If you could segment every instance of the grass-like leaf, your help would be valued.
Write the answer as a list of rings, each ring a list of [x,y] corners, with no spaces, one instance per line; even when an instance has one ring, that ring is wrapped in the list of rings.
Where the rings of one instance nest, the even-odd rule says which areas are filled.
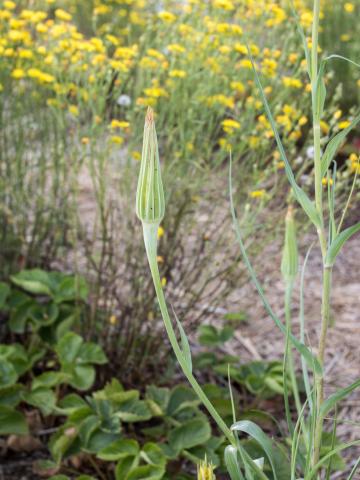
[[[325,176],[328,169],[337,151],[340,147],[343,142],[350,131],[355,128],[360,121],[360,114],[358,114],[352,121],[348,127],[338,133],[331,139],[327,145],[324,153],[321,160],[321,170],[322,176]]]
[[[188,339],[180,321],[179,320],[172,306],[172,310],[177,323],[178,328],[180,332],[181,343],[183,356],[186,363],[190,372],[192,372],[192,364],[191,351]]]
[[[233,200],[232,187],[232,161],[230,156],[229,183],[230,205],[233,222],[239,246],[246,266],[249,272],[251,278],[257,290],[267,312],[284,335],[286,335],[286,328],[284,325],[273,311],[258,280],[254,270],[247,254],[245,246],[243,242],[238,220],[237,219],[236,213]],[[300,342],[295,336],[290,333],[289,338],[293,345],[304,358],[310,369],[315,372],[318,376],[322,376],[322,368],[318,360],[303,343]]]
[[[291,166],[284,149],[276,124],[269,105],[258,73],[257,72],[253,57],[249,47],[247,44],[248,55],[251,62],[256,84],[259,90],[261,99],[263,103],[267,116],[271,125],[280,154],[281,157],[285,165],[285,172],[293,191],[295,197],[311,221],[317,228],[321,228],[321,220],[314,204],[303,190],[299,186],[296,181]]]
[[[273,472],[274,480],[278,479],[273,459],[273,448],[271,440],[267,436],[260,427],[253,422],[248,420],[245,420],[234,423],[231,427],[231,431],[239,431],[247,434],[259,443],[267,457],[271,466]]]
[[[330,396],[323,403],[320,410],[320,414],[324,417],[336,406],[336,404],[348,396],[351,392],[360,387],[360,378],[356,381],[348,386],[344,388],[340,389]]]
[[[326,255],[326,264],[330,266],[334,264],[336,258],[342,248],[346,242],[348,240],[355,234],[360,230],[360,221],[354,225],[344,230],[335,237],[332,242],[330,246]]]

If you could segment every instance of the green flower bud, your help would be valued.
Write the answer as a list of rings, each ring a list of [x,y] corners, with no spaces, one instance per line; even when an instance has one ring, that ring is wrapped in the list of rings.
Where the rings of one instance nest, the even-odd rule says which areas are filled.
[[[136,214],[143,223],[159,224],[163,218],[165,213],[165,201],[161,175],[157,138],[155,126],[153,110],[149,106],[145,120],[142,155],[140,171],[137,188],[136,205]]]
[[[289,206],[286,217],[285,222],[285,240],[282,259],[281,267],[281,271],[283,276],[285,280],[291,280],[295,278],[298,272],[298,253],[296,237],[296,228],[295,224],[293,207]]]

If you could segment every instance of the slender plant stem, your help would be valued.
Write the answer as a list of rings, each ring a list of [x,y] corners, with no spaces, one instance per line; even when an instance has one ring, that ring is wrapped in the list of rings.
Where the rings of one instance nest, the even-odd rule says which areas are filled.
[[[168,311],[162,287],[157,261],[157,237],[158,223],[151,224],[143,222],[143,229],[146,252],[156,292],[166,331],[177,360],[190,384],[220,429],[232,445],[236,447],[236,442],[233,434],[229,428],[220,416],[206,395],[192,373],[179,346]]]
[[[327,332],[330,321],[330,297],[331,291],[332,267],[326,266],[325,265],[323,273],[323,283],[322,306],[322,321],[321,328],[318,351],[318,360],[322,367],[324,365],[324,361],[326,345]],[[319,460],[320,451],[323,425],[323,418],[320,413],[320,409],[324,399],[324,381],[323,377],[315,377],[316,397],[316,410],[317,414],[315,428],[314,448],[313,457],[313,466],[317,464]]]
[[[317,211],[321,221],[321,226],[318,230],[319,239],[323,257],[324,258],[326,254],[326,240],[323,225],[323,201],[321,165],[321,138],[320,117],[317,107],[316,109],[317,101],[318,67],[318,48],[319,26],[320,4],[320,0],[314,0],[312,36],[311,65],[311,76],[312,98],[313,126],[314,156],[315,186],[315,203]]]
[[[288,340],[287,345],[287,350],[288,372],[290,377],[295,403],[296,408],[298,416],[299,416],[302,409],[296,377],[294,363],[292,348],[291,344]],[[287,282],[285,294],[285,314],[286,326],[290,333],[291,331],[291,301],[293,289],[293,280],[289,280],[291,281]]]

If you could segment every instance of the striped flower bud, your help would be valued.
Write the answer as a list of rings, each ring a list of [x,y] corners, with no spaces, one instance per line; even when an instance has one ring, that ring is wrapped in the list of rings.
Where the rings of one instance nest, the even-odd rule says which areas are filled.
[[[136,214],[143,223],[159,224],[164,217],[165,209],[165,203],[164,194],[161,176],[157,137],[155,127],[153,110],[149,106],[145,120],[142,155],[140,171],[137,188],[136,205]]]
[[[282,261],[281,266],[281,271],[283,276],[285,280],[291,280],[295,278],[298,272],[298,253],[296,237],[296,229],[294,217],[294,211],[292,206],[289,206],[285,220],[285,241],[283,251]]]

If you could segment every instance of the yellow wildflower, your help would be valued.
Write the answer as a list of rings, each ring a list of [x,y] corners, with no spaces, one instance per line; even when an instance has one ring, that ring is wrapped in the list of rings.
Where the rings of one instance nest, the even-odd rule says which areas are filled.
[[[222,121],[222,125],[223,129],[225,132],[230,134],[234,132],[234,130],[236,130],[240,129],[241,125],[238,121],[234,120],[229,118]]]
[[[63,22],[68,22],[72,20],[72,16],[68,13],[62,9],[56,9],[55,12],[55,16],[60,20],[65,21]]]
[[[69,108],[69,112],[74,116],[78,116],[79,114],[79,110],[77,106],[75,105],[70,105]]]
[[[353,4],[349,2],[348,2],[344,4],[344,9],[347,13],[351,13],[354,12],[355,8],[354,4]]]
[[[231,89],[239,93],[244,93],[245,89],[245,87],[243,83],[239,81],[234,81],[230,83],[230,85]]]
[[[166,277],[162,277],[161,282],[162,287],[165,287],[167,283],[167,281]]]
[[[17,68],[13,70],[11,74],[11,77],[15,79],[20,79],[24,77],[25,75],[25,74],[24,70],[20,68]]]
[[[122,121],[115,119],[114,118],[111,122],[111,128],[114,129],[118,128],[125,129],[129,127],[130,125],[130,123],[126,121]]]
[[[157,235],[158,239],[159,239],[164,236],[165,231],[163,227],[161,226],[158,227]]]
[[[283,77],[282,79],[282,83],[287,87],[297,88],[298,89],[302,87],[302,82],[298,79],[290,77]]]
[[[172,13],[167,11],[161,11],[163,12],[159,12],[158,17],[162,20],[167,23],[172,23],[176,20],[176,16]]]
[[[183,78],[187,76],[187,75],[186,71],[182,70],[172,70],[169,72],[169,76],[173,78]]]
[[[264,189],[260,189],[262,190],[257,190],[250,192],[250,197],[253,198],[263,198],[265,196],[266,192]]]
[[[12,10],[16,8],[16,6],[15,2],[11,1],[4,1],[3,6],[8,10]]]
[[[327,186],[329,184],[331,187],[333,184],[333,180],[331,177],[328,182],[328,178],[326,177],[325,177],[323,178],[322,179],[322,184],[323,186]]]
[[[351,122],[346,120],[341,122],[338,125],[339,129],[341,130],[345,129],[350,126]]]
[[[111,136],[111,142],[115,144],[121,145],[124,141],[124,139],[122,137],[118,136]]]

